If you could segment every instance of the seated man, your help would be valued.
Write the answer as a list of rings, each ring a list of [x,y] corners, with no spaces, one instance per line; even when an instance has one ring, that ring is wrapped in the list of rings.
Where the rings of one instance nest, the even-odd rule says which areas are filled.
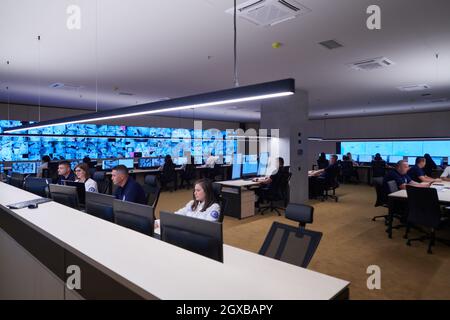
[[[429,187],[431,183],[419,183],[411,179],[407,173],[409,168],[408,161],[402,160],[397,163],[395,170],[389,171],[387,175],[384,177],[383,182],[384,189],[386,194],[389,194],[390,192],[388,185],[388,181],[395,181],[399,190],[406,189],[406,185],[412,185],[418,187]]]
[[[273,191],[272,189],[278,187],[283,176],[286,172],[284,165],[284,159],[281,157],[277,157],[277,169],[268,177],[258,178],[254,178],[253,181],[258,182],[263,186],[255,191],[258,198],[256,205],[258,207],[263,199],[265,198],[267,194]]]
[[[444,181],[450,181],[450,166],[447,166],[441,175],[441,179]]]
[[[415,165],[410,168],[407,174],[412,180],[419,183],[424,182],[431,183],[443,181],[439,179],[434,179],[426,175],[423,170],[426,164],[426,159],[423,157],[417,157],[415,163]]]
[[[327,184],[333,183],[339,173],[339,167],[337,163],[338,158],[337,155],[331,155],[330,158],[328,167],[324,169],[313,171],[309,173],[310,180],[310,184],[309,188],[310,192],[310,198],[314,198],[322,195]]]
[[[146,200],[145,193],[142,187],[129,176],[128,170],[126,166],[122,165],[118,165],[113,168],[111,177],[114,185],[118,186],[114,194],[115,198],[124,201],[132,202],[145,205],[147,201]]]
[[[71,181],[75,181],[76,177],[74,173],[71,169],[70,164],[68,161],[60,161],[58,167],[58,175],[57,184],[62,185],[63,185],[65,180]]]

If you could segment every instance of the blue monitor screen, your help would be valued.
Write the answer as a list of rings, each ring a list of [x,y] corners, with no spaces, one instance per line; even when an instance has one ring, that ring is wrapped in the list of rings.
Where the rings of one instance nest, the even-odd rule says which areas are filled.
[[[164,165],[164,158],[160,157],[156,158],[154,158],[152,159],[153,165],[154,167],[158,167]]]
[[[238,179],[241,177],[241,172],[242,164],[239,164],[235,163],[233,164],[232,165],[232,178],[233,180]]]
[[[415,165],[415,162],[417,157],[408,157],[408,164],[411,165]]]
[[[259,157],[258,174],[260,176],[262,176],[266,174],[268,162],[269,156],[270,155],[266,152],[262,153],[261,153]]]
[[[399,161],[403,160],[403,156],[389,156],[388,161],[389,159],[389,163],[397,163]]]
[[[244,158],[243,168],[242,170],[242,174],[245,175],[257,174],[258,168],[257,156],[255,155],[246,155]]]
[[[186,157],[179,157],[175,159],[174,163],[177,165],[182,165],[187,164],[187,162],[188,158]]]
[[[105,170],[110,170],[116,166],[118,165],[118,160],[103,160],[102,165],[102,169]]]
[[[201,156],[197,156],[195,157],[194,158],[194,163],[199,165],[203,164],[203,157]]]
[[[370,155],[359,155],[359,162],[361,162],[368,163],[372,161],[372,156]]]
[[[74,170],[76,166],[80,163],[82,162],[80,161],[71,161],[70,164],[72,170]]]
[[[0,174],[3,174],[4,172],[4,164],[0,164]]]
[[[24,174],[32,174],[36,173],[37,165],[36,167],[36,162],[18,162],[12,164],[12,172],[14,172]]]
[[[140,158],[138,161],[138,167],[141,168],[151,168],[153,166],[152,159],[150,158]]]
[[[119,165],[125,165],[127,168],[132,169],[134,168],[134,159],[119,159],[118,162]]]
[[[432,157],[432,159],[435,163],[435,164],[440,166],[441,164],[442,166],[443,158],[441,157]]]

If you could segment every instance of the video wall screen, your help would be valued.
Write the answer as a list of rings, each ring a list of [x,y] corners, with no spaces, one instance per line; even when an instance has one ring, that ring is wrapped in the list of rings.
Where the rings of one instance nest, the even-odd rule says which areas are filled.
[[[132,157],[132,153],[141,152],[143,157],[162,157],[169,154],[175,157],[185,157],[187,152],[196,158],[216,155],[233,154],[237,149],[237,140],[226,141],[226,131],[212,130],[204,130],[197,132],[191,129],[117,126],[86,124],[73,124],[44,128],[27,130],[27,134],[37,134],[43,136],[28,136],[12,135],[0,137],[0,161],[29,161],[40,160],[43,155],[49,155],[52,160],[79,159],[88,156],[93,159],[124,158]],[[14,121],[0,120],[0,134],[5,128],[23,125],[20,121]],[[61,135],[61,137],[49,136],[44,135]]]
[[[383,141],[379,142],[375,141],[361,142],[341,142],[341,153],[345,154],[349,152],[355,155],[373,155],[377,153],[388,156],[404,156],[413,157],[422,156],[427,153],[434,157],[450,157],[450,140],[443,140],[441,141]]]

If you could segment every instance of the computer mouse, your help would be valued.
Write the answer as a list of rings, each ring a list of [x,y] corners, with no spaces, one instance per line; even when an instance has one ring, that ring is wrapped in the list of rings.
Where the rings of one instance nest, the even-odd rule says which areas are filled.
[[[28,206],[29,209],[34,209],[38,208],[38,204],[31,204],[29,205]]]

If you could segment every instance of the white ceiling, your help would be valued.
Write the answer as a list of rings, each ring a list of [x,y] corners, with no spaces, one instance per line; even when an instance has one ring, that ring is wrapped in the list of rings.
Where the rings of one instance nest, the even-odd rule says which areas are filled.
[[[98,106],[100,110],[228,88],[233,86],[233,39],[232,16],[224,12],[233,5],[233,0],[80,0],[0,0],[0,101],[28,104],[37,104],[95,110],[97,77]],[[442,103],[430,103],[432,99],[450,98],[450,0],[296,0],[312,10],[308,15],[270,27],[260,27],[243,20],[238,20],[238,60],[240,85],[245,85],[291,77],[296,79],[297,87],[308,91],[310,98],[310,117],[315,118],[371,114],[444,110],[450,110],[450,100]],[[259,121],[259,104],[228,107],[213,107],[194,111],[196,117],[208,119],[248,121]],[[349,69],[347,63],[382,56],[395,62],[394,66],[382,70],[360,71]],[[366,7],[377,3],[382,9],[382,30],[372,32],[366,28]],[[75,3],[81,7],[81,30],[71,31],[66,28],[66,7]],[[422,92],[400,92],[397,87],[412,84],[427,84],[431,86],[429,97],[421,97]],[[318,42],[335,38],[345,46],[331,51],[319,46]],[[58,82],[82,86],[79,90],[49,89],[49,84]],[[192,117],[192,111],[174,113],[174,116]],[[275,40],[284,44],[278,49],[273,49],[271,45]],[[120,96],[117,92],[130,92],[134,96]],[[36,36],[41,35],[40,45]]]

